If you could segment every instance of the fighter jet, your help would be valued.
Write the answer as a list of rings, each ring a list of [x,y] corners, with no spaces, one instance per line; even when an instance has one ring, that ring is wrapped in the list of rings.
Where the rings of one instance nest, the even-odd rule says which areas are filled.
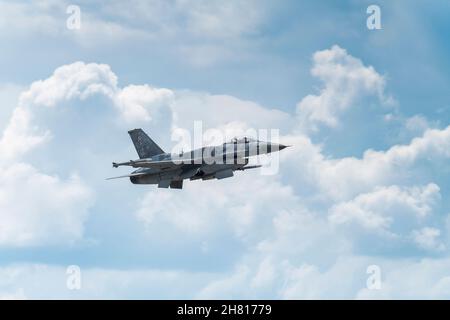
[[[159,188],[165,188],[182,189],[183,185],[183,180],[187,179],[194,180],[200,179],[204,180],[215,179],[222,179],[232,177],[237,170],[242,171],[262,167],[259,165],[248,165],[249,157],[278,151],[288,147],[285,145],[257,140],[246,137],[240,138],[235,138],[221,145],[215,146],[204,147],[187,152],[182,152],[173,154],[164,152],[142,129],[135,129],[128,132],[137,152],[139,159],[120,163],[113,162],[113,167],[128,166],[138,169],[128,175],[109,178],[107,179],[128,178],[134,184],[157,184]]]

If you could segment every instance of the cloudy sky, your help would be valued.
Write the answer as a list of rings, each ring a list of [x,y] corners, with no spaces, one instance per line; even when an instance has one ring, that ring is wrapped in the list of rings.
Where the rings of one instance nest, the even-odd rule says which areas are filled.
[[[450,298],[450,88],[449,1],[439,0],[428,3],[417,1],[234,1],[172,0],[91,2],[39,1],[12,2],[0,0],[0,179],[0,298],[265,298],[284,299],[323,298]],[[280,171],[274,175],[262,175],[259,170],[237,173],[231,180],[186,182],[183,191],[133,185],[126,180],[105,181],[106,177],[128,173],[127,168],[113,169],[110,163],[137,157],[126,130],[142,127],[167,151],[174,147],[173,134],[181,129],[191,131],[196,120],[203,121],[203,128],[234,132],[250,129],[279,129],[281,142],[295,146],[280,152]],[[379,4],[382,30],[369,30],[366,25],[368,5]],[[67,28],[67,7],[73,3],[81,9],[80,29]],[[73,264],[81,269],[81,288],[70,291],[67,270]],[[376,288],[367,285],[373,265],[382,279]]]

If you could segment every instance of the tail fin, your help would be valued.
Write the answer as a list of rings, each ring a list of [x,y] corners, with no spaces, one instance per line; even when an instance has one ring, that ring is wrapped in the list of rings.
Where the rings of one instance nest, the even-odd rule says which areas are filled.
[[[155,155],[162,154],[165,152],[141,129],[135,129],[128,132],[129,134],[138,154],[141,159],[145,158],[149,158]]]

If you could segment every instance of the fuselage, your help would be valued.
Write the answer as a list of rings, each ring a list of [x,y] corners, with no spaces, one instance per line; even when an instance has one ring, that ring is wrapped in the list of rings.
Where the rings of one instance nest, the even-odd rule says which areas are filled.
[[[239,140],[238,139],[216,146],[209,146],[200,148],[187,152],[183,152],[176,154],[166,153],[155,155],[149,158],[136,160],[130,165],[140,168],[132,173],[137,175],[130,177],[130,181],[135,184],[158,184],[162,181],[173,180],[182,180],[187,179],[194,180],[199,179],[206,180],[216,178],[220,179],[233,176],[233,171],[239,170],[243,170],[248,163],[248,157],[270,153],[284,149],[286,146],[279,144],[243,138]],[[166,167],[162,166],[158,167],[140,167],[147,163],[152,163],[154,162],[171,162]]]

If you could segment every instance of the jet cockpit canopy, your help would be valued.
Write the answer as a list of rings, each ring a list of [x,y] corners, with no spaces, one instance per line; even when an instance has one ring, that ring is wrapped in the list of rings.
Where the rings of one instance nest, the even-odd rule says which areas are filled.
[[[248,137],[244,136],[246,137],[235,137],[229,142],[232,143],[245,143],[254,142],[258,140]]]

